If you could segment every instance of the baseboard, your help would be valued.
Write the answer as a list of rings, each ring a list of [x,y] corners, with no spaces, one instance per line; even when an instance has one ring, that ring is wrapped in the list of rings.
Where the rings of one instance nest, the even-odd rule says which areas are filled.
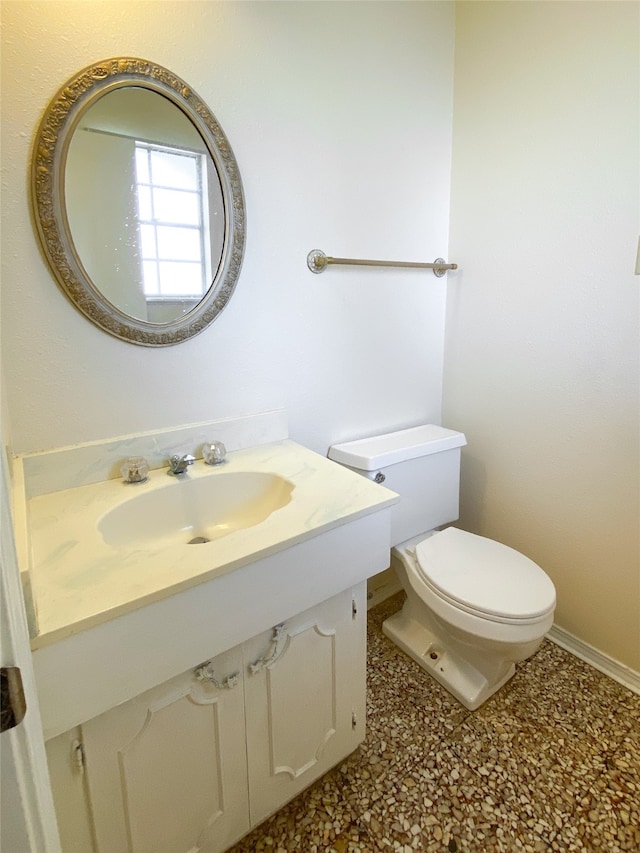
[[[640,674],[627,666],[606,655],[564,630],[554,625],[546,636],[558,645],[632,691],[640,695]]]
[[[369,578],[367,585],[367,610],[371,609],[398,592],[402,589],[400,582],[395,572],[392,568],[388,569]]]

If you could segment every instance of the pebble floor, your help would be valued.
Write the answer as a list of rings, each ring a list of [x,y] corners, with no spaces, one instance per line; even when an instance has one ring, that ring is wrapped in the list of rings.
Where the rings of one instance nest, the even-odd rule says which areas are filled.
[[[470,713],[382,634],[381,623],[403,603],[402,592],[368,612],[367,733],[365,741],[354,753],[232,848],[233,853],[290,853],[345,853],[389,851],[433,851],[439,853],[510,853],[517,851],[640,851],[640,697],[547,640],[532,658],[520,665],[513,679],[478,710]]]

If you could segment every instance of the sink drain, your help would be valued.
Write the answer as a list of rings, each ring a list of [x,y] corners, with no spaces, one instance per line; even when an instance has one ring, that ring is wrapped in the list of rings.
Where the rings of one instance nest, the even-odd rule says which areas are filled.
[[[197,536],[189,540],[187,544],[202,544],[207,543],[210,541],[207,537],[201,536]]]

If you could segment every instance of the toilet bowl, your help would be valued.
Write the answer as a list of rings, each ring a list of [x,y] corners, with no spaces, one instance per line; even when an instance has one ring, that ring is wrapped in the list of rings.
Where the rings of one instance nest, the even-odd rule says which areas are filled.
[[[403,608],[383,623],[383,632],[416,661],[470,710],[475,710],[509,680],[515,671],[515,663],[527,659],[536,651],[553,622],[555,590],[548,576],[533,562],[518,552],[492,540],[450,527],[442,531],[416,537],[393,548],[391,554],[393,566],[407,595]]]
[[[461,447],[467,443],[462,433],[429,424],[332,446],[328,457],[368,478],[380,482],[400,495],[400,502],[393,507],[391,523],[391,562],[407,595],[403,608],[384,622],[382,631],[472,711],[476,709],[510,679],[515,671],[515,664],[533,655],[552,625],[556,598],[554,585],[543,569],[517,551],[490,539],[448,526],[458,518]]]

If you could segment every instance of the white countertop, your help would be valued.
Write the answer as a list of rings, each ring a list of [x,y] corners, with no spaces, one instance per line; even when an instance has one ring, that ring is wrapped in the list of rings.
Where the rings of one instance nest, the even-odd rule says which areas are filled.
[[[38,635],[30,642],[35,650],[247,565],[257,559],[269,556],[345,523],[388,507],[399,499],[396,494],[291,441],[285,440],[227,454],[227,463],[213,468],[198,460],[184,476],[190,478],[213,477],[235,471],[259,471],[277,474],[294,484],[292,500],[256,526],[243,529],[203,545],[176,544],[154,548],[114,547],[104,543],[96,524],[107,511],[145,490],[169,488],[174,484],[164,468],[151,471],[147,484],[127,485],[118,478],[37,496],[27,500],[27,525],[29,541],[29,568],[38,620]]]

